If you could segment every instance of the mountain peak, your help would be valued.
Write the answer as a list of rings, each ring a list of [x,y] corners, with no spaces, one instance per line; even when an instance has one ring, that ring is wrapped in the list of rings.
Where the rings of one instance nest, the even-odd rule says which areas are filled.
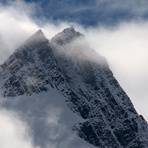
[[[61,32],[54,36],[51,40],[52,42],[58,44],[58,45],[62,45],[70,42],[74,39],[78,37],[84,36],[79,32],[77,32],[73,27],[69,27],[65,29]]]
[[[44,34],[40,28],[39,30],[34,33],[30,38],[36,36],[44,36]]]
[[[106,65],[100,56],[95,53],[87,52],[83,42],[79,37],[83,39],[83,36],[72,27],[65,29],[60,33],[55,36],[52,40],[59,45],[66,45],[61,47],[49,45],[51,44],[45,37],[41,30],[39,30],[32,36],[14,53],[9,58],[4,64],[0,66],[0,96],[6,98],[5,100],[1,99],[1,108],[4,107],[10,111],[16,111],[25,122],[31,130],[34,145],[42,148],[46,147],[51,143],[59,148],[66,143],[66,147],[73,148],[79,147],[100,148],[110,147],[111,148],[148,148],[148,126],[143,117],[138,115],[130,99],[120,86],[109,67],[106,61]],[[96,63],[94,60],[94,56],[90,56],[94,54],[96,59],[100,59]],[[83,61],[83,50],[86,54]],[[79,39],[70,44],[75,38]],[[88,53],[91,59],[86,57]],[[78,44],[82,44],[82,48]],[[83,144],[82,138],[85,142]]]
[[[33,35],[44,35],[41,29],[40,29]]]
[[[34,33],[25,43],[32,43],[36,42],[47,41],[47,40],[44,34],[40,28],[39,30]]]
[[[29,64],[30,63],[34,61],[34,56],[36,55],[34,55],[41,47],[46,46],[47,46],[48,42],[48,39],[46,38],[40,28],[37,32],[36,32],[29,38],[19,47],[15,50],[15,52],[0,66],[4,69],[8,66],[13,65],[15,67],[21,60],[21,64],[24,65],[27,63]],[[23,67],[18,67],[21,68]]]
[[[67,28],[66,28],[61,32],[64,32],[66,34],[70,33],[73,34],[77,34],[77,35],[81,33],[77,32],[72,26]]]

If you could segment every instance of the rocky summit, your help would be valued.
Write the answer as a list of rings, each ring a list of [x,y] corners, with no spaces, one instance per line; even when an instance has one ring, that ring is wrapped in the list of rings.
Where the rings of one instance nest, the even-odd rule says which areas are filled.
[[[38,31],[32,36],[9,57],[0,67],[0,75],[1,95],[4,99],[1,104],[2,107],[18,112],[23,120],[27,123],[31,130],[33,138],[34,145],[39,146],[42,148],[49,148],[53,146],[55,148],[95,148],[148,148],[148,125],[142,116],[137,113],[130,99],[119,84],[113,75],[105,58],[94,51],[89,45],[85,38],[85,36],[78,32],[72,27],[65,29],[49,40],[46,38],[41,30]]]

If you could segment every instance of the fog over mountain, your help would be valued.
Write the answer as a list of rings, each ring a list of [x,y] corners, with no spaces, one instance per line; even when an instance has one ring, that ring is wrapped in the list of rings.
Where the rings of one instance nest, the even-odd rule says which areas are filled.
[[[102,148],[106,146],[115,148],[124,147],[147,147],[148,143],[148,127],[147,123],[142,116],[137,113],[131,101],[114,77],[105,58],[94,51],[89,45],[84,35],[77,31],[72,27],[65,29],[56,35],[50,40],[46,38],[41,30],[39,30],[23,43],[0,67],[1,106],[4,120],[7,125],[11,127],[8,133],[15,136],[14,139],[16,141],[20,139],[20,143],[12,143],[13,147],[18,147],[20,145],[27,145],[27,147],[56,148],[70,147],[74,148],[79,146],[81,148],[92,147],[98,147]],[[8,146],[4,141],[1,145]],[[20,127],[21,132],[17,133]]]
[[[9,5],[0,4],[0,21],[1,19],[0,28],[0,63],[2,64],[7,61],[10,55],[14,53],[18,47],[22,46],[27,39],[38,30],[41,29],[44,33],[46,38],[49,40],[59,32],[68,27],[72,26],[84,35],[90,45],[89,47],[93,48],[97,52],[102,55],[105,56],[111,69],[119,83],[128,95],[130,98],[139,114],[142,114],[148,122],[147,109],[147,100],[148,96],[147,91],[148,84],[147,79],[148,70],[146,65],[148,53],[147,48],[147,42],[148,38],[147,34],[148,26],[147,20],[141,19],[138,20],[124,21],[119,22],[116,26],[104,26],[98,25],[92,27],[90,26],[85,27],[81,24],[61,20],[55,21],[51,19],[43,19],[32,18],[32,15],[35,14],[35,3],[27,3],[23,1],[14,1],[9,3]],[[14,147],[18,147],[17,143],[21,147],[39,147],[36,145],[34,145],[33,133],[31,128],[26,121],[30,116],[26,117],[19,111],[21,107],[23,112],[27,112],[27,106],[23,106],[27,99],[24,99],[24,97],[18,97],[13,100],[14,104],[10,100],[5,101],[3,94],[3,90],[1,90],[2,94],[1,99],[1,109],[0,113],[1,121],[6,124],[1,125],[3,130],[0,134],[1,138],[0,146],[5,148],[10,147],[9,144]],[[44,114],[46,116],[52,117],[52,120],[48,118],[51,128],[53,125],[57,125],[52,132],[53,134],[59,125],[56,121],[61,121],[60,117],[62,110],[60,105],[58,108],[54,107],[51,110],[51,112],[55,112],[55,115],[51,115],[50,111]],[[31,108],[31,112],[36,112],[32,109],[37,110],[48,103],[44,100],[41,106],[37,103],[40,97],[37,95],[33,94],[33,98],[38,98],[34,102],[32,96],[28,97],[34,106],[38,106],[34,109],[31,105],[29,108]],[[53,141],[48,143],[50,143],[50,147],[58,147]],[[22,106],[17,104],[21,104],[18,98],[22,98]],[[75,137],[68,136],[72,138],[66,141],[72,141]],[[74,43],[71,48],[77,48]],[[28,77],[27,81],[29,84],[31,80]],[[75,121],[80,120],[77,115]],[[43,114],[37,111],[41,116],[42,118]],[[36,143],[39,143],[40,140],[36,140]],[[81,55],[78,51],[76,55]],[[12,143],[12,141],[20,141],[15,143],[16,142]],[[70,47],[67,44],[66,49]],[[89,60],[93,60],[89,56]],[[43,124],[41,120],[39,124]],[[11,129],[7,131],[8,127]],[[79,43],[77,40],[75,43]],[[44,98],[47,98],[46,94]],[[18,133],[18,127],[20,132]],[[62,129],[58,129],[59,132]],[[33,80],[35,83],[36,79]],[[28,115],[32,113],[27,113]],[[8,138],[8,134],[10,138]]]

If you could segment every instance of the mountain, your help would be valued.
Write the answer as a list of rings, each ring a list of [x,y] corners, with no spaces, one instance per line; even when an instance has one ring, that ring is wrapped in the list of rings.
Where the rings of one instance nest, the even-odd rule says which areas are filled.
[[[1,105],[2,107],[19,113],[21,117],[30,127],[34,142],[34,145],[39,146],[42,148],[48,148],[52,147],[57,148],[97,148],[144,148],[148,147],[148,125],[142,116],[137,113],[130,99],[114,77],[105,58],[94,51],[89,45],[85,38],[85,36],[78,32],[72,27],[65,29],[56,35],[50,40],[46,38],[41,30],[38,31],[32,36],[9,57],[0,67],[0,74],[1,96],[5,98]]]

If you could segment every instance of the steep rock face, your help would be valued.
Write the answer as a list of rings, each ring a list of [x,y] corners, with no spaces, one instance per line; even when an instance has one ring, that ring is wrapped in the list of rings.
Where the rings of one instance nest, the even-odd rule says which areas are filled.
[[[83,121],[73,125],[72,130],[81,138],[93,145],[100,148],[110,147],[113,148],[133,148],[148,147],[148,126],[145,120],[137,114],[129,98],[120,86],[114,77],[109,67],[105,58],[97,54],[90,48],[83,35],[76,31],[71,27],[58,34],[49,41],[45,37],[41,30],[36,33],[19,48],[16,51],[1,67],[1,72],[0,72],[2,84],[3,96],[7,98],[16,96],[37,94],[43,91],[48,92],[49,86],[59,91],[59,93],[65,97],[65,102],[71,111],[82,117]]]
[[[71,28],[65,29],[60,33],[59,33],[52,38],[52,42],[56,43],[57,44],[62,45],[66,44],[70,42],[76,38],[82,36],[84,36],[78,32],[75,31],[73,27],[69,27]]]

